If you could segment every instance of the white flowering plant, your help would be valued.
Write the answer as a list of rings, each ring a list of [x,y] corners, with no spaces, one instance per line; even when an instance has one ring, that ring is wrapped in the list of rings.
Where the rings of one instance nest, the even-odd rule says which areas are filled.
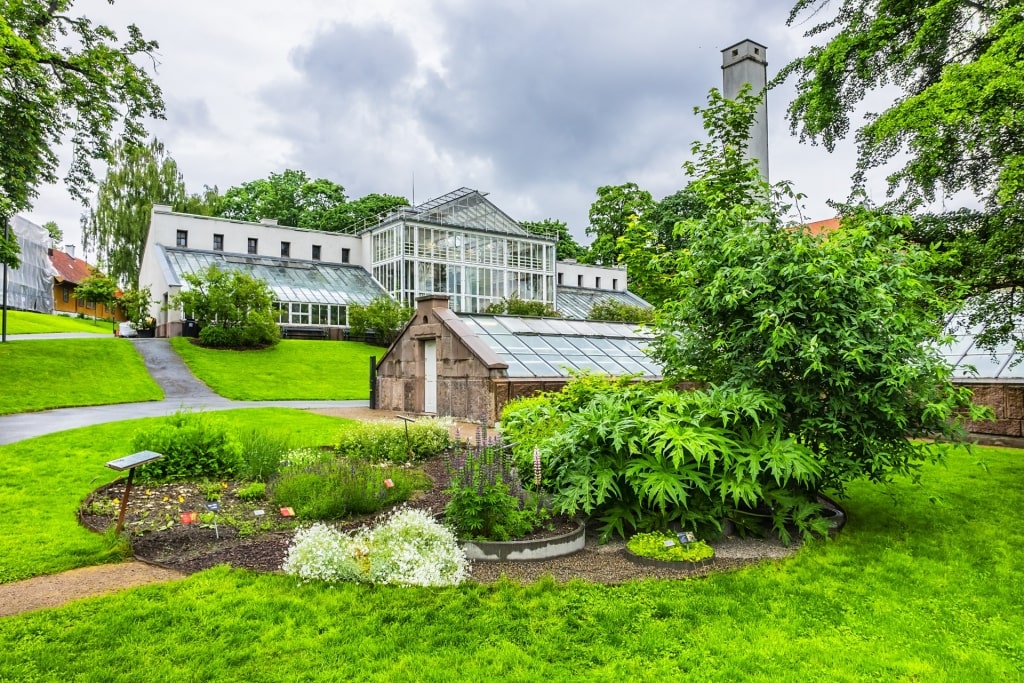
[[[457,585],[467,577],[468,563],[453,533],[422,510],[400,508],[388,516],[383,523],[371,529],[349,535],[321,523],[297,532],[283,565],[283,570],[305,581],[319,580],[330,582],[348,581],[413,586],[434,586]]]

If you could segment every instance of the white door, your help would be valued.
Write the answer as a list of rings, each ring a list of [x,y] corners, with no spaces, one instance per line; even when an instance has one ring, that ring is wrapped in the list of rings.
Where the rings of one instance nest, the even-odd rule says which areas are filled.
[[[424,341],[424,364],[425,368],[424,397],[424,413],[436,413],[437,407],[437,374],[436,351],[436,340]]]

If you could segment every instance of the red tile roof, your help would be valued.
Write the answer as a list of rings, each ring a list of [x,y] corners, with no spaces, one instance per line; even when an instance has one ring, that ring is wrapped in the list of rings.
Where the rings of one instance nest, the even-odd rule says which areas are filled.
[[[807,226],[812,234],[830,233],[839,228],[841,219],[840,217],[836,217],[807,223]]]
[[[72,257],[66,253],[53,248],[50,254],[50,259],[55,272],[54,278],[59,282],[66,282],[77,285],[91,274],[92,266],[82,259]]]

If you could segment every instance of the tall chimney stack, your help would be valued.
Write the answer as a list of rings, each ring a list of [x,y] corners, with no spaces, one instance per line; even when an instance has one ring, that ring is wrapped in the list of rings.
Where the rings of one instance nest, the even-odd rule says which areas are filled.
[[[767,93],[767,47],[748,39],[735,44],[722,50],[723,60],[723,96],[728,99],[735,99],[743,85],[747,83],[751,83],[751,94],[763,96],[758,106],[747,147],[747,157],[758,161],[761,175],[765,181],[769,182],[767,107],[766,109]]]

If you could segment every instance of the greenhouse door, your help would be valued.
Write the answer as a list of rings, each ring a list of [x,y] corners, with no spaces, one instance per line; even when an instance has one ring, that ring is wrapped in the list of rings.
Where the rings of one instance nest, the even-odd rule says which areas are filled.
[[[424,413],[436,413],[437,407],[437,377],[436,344],[436,340],[424,341],[424,375],[425,379],[424,386]]]

